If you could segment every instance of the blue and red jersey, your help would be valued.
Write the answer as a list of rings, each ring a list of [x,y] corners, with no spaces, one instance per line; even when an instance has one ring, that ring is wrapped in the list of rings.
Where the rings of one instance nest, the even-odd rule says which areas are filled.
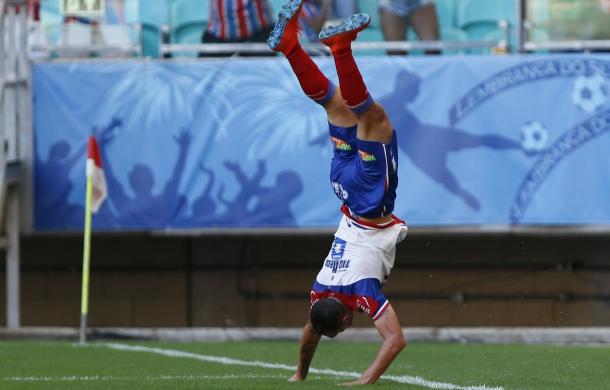
[[[398,156],[397,141],[395,131],[392,138],[388,144],[357,139],[356,134],[357,130],[356,126],[346,128],[329,124],[329,129],[334,151],[331,167],[330,176],[331,184],[336,195],[349,209],[351,213],[357,217],[372,218],[384,217],[392,214],[394,207],[398,182]]]

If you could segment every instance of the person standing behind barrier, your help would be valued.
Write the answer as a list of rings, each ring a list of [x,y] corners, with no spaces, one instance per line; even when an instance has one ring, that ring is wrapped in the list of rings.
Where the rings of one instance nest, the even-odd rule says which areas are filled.
[[[356,5],[354,0],[304,0],[299,18],[299,24],[301,31],[301,35],[311,42],[318,42],[318,33],[328,24],[340,24],[346,18],[356,13]]]
[[[334,17],[340,19],[344,19],[357,12],[357,6],[355,0],[333,0],[333,11]]]
[[[435,41],[440,39],[439,26],[435,5],[432,0],[379,0],[379,6],[380,22],[385,41],[407,41],[407,27],[412,27],[421,41]],[[389,50],[387,54],[394,55],[404,55],[408,52],[404,50]],[[440,50],[426,50],[426,54],[440,54]]]
[[[332,9],[334,0],[304,0],[299,17],[300,35],[310,42],[318,42],[318,35],[325,23],[332,18]]]
[[[272,9],[267,0],[210,0],[209,18],[208,27],[204,32],[202,38],[202,43],[234,43],[257,42],[266,42],[267,38],[273,27],[275,22],[272,16]],[[247,56],[276,55],[269,53],[261,53],[235,52],[233,53],[200,53],[199,57],[213,57],[234,55]]]

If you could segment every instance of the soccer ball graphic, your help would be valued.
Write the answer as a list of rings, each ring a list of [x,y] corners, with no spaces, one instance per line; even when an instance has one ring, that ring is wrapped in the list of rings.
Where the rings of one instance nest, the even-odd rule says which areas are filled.
[[[524,124],[521,128],[521,144],[523,149],[528,152],[536,152],[540,151],[544,149],[547,143],[549,136],[547,128],[539,121],[531,121]]]
[[[604,104],[608,99],[610,92],[605,79],[600,74],[596,74],[588,77],[580,76],[575,81],[572,93],[572,100],[576,106],[588,113],[592,113]]]

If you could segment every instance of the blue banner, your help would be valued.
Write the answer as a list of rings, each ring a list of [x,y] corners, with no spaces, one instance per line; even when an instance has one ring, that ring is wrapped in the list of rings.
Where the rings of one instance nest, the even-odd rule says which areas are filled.
[[[332,152],[324,110],[304,96],[286,60],[285,59],[215,60],[186,63],[126,62],[36,64],[34,68],[35,152],[35,228],[39,230],[71,230],[83,227],[84,215],[86,142],[89,134],[95,134],[99,141],[110,195],[93,221],[97,230],[138,230],[180,228],[247,227],[334,227],[338,221],[340,202],[333,193],[328,176]],[[384,106],[398,134],[399,154],[399,184],[395,212],[412,226],[544,224],[610,224],[610,55],[559,55],[555,56],[441,57],[430,58],[364,57],[357,59],[372,96]],[[332,59],[322,58],[315,60],[331,80],[338,82]]]

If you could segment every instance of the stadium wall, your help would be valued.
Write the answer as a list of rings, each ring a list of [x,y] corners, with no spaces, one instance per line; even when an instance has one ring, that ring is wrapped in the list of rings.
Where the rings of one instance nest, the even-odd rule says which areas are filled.
[[[331,235],[301,236],[180,237],[131,234],[127,235],[95,235],[93,242],[90,316],[90,326],[184,327],[189,326],[300,326],[304,323],[308,304],[308,291],[331,241]],[[404,326],[610,326],[610,243],[605,236],[559,236],[555,237],[499,236],[439,236],[415,234],[400,245],[393,274],[384,289],[396,308]],[[22,325],[27,326],[77,326],[79,321],[81,237],[74,235],[36,235],[24,237],[22,249]],[[0,273],[0,321],[5,321],[4,275]],[[357,326],[370,326],[370,320],[358,315]]]

